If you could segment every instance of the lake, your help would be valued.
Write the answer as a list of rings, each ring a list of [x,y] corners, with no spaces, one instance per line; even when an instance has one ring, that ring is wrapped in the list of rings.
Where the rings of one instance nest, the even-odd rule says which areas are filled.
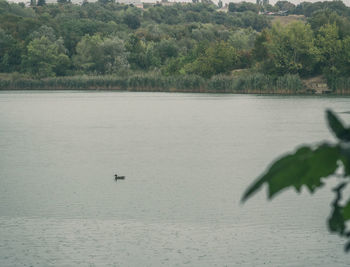
[[[335,183],[331,178],[325,187],[312,196],[304,189],[300,196],[292,190],[288,190],[271,201],[266,200],[266,187],[243,205],[239,201],[246,187],[262,173],[277,156],[295,149],[298,145],[326,140],[335,141],[325,125],[324,110],[331,107],[345,122],[350,123],[350,114],[340,112],[350,111],[350,98],[338,97],[271,96],[162,93],[35,91],[1,91],[0,99],[0,266],[313,266],[349,266],[350,256],[343,252],[344,239],[328,233],[326,223],[333,197],[331,190]],[[125,180],[115,182],[114,173],[127,176]]]

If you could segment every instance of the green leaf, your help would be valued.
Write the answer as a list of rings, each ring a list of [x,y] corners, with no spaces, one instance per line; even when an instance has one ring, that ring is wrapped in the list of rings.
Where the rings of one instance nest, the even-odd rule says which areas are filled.
[[[348,242],[345,246],[345,252],[349,252],[350,250],[350,242]]]
[[[327,114],[327,118],[329,126],[337,138],[343,141],[347,141],[346,142],[350,141],[350,129],[344,127],[342,123],[339,119],[331,110],[327,110],[326,112]]]
[[[350,238],[350,232],[348,231],[346,222],[350,220],[350,200],[348,200],[346,204],[343,206],[340,204],[342,200],[343,196],[342,194],[344,190],[348,184],[348,182],[343,182],[333,189],[336,195],[336,197],[332,203],[333,210],[332,211],[331,215],[328,219],[328,226],[330,231],[338,233],[340,236],[344,236],[348,238]],[[348,242],[345,246],[345,250],[346,252],[350,251],[350,242]]]
[[[344,166],[344,177],[349,176],[350,176],[350,147],[341,147],[341,150],[342,156],[340,160],[341,160]]]
[[[336,197],[332,204],[333,210],[331,215],[328,220],[328,226],[330,231],[340,233],[338,234],[343,235],[346,227],[344,218],[343,207],[339,205],[339,203],[342,199],[342,192],[346,186],[348,184],[346,183],[342,183],[335,188],[332,190],[336,193]]]
[[[293,154],[286,155],[274,162],[270,168],[254,183],[250,186],[242,197],[242,201],[246,200],[253,194],[265,183],[268,185],[268,196],[271,198],[283,189],[289,187],[294,187],[299,193],[302,186],[306,186],[310,192],[314,192],[315,189],[323,185],[322,178],[327,177],[335,172],[338,166],[337,162],[341,156],[341,151],[339,146],[334,146],[324,143],[314,149],[310,147],[306,146],[301,147]]]
[[[334,208],[330,217],[328,220],[328,226],[330,231],[339,233],[341,235],[344,233],[346,225],[345,227],[345,224],[344,219],[340,208]]]
[[[350,201],[348,201],[346,205],[343,208],[342,206],[342,210],[341,212],[344,219],[344,221],[350,220]]]

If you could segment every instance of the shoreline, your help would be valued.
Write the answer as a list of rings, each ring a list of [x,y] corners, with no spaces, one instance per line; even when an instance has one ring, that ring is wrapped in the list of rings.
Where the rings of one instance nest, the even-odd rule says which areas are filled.
[[[142,92],[165,92],[188,93],[212,93],[235,94],[256,94],[279,95],[350,95],[350,78],[345,77],[337,79],[330,85],[321,77],[314,77],[308,80],[302,79],[297,75],[288,74],[277,77],[260,73],[252,73],[236,76],[220,75],[214,76],[209,79],[194,75],[174,76],[165,76],[155,73],[149,73],[147,74],[138,74],[127,76],[72,76],[54,77],[39,79],[17,75],[0,76],[0,90],[14,91],[17,90],[40,90],[55,91],[60,90],[65,91],[72,90],[95,91],[119,91]]]
[[[322,93],[324,94],[318,93],[304,91],[302,92],[294,92],[286,89],[272,90],[236,90],[238,91],[207,90],[202,88],[192,89],[178,89],[172,88],[168,90],[161,89],[155,88],[138,88],[126,89],[114,87],[110,88],[104,87],[87,87],[83,88],[57,87],[48,87],[46,88],[1,88],[0,91],[94,91],[117,92],[141,92],[150,93],[154,92],[165,93],[182,93],[205,94],[227,94],[266,95],[276,95],[287,96],[285,95],[294,96],[350,96],[350,91],[342,92]]]

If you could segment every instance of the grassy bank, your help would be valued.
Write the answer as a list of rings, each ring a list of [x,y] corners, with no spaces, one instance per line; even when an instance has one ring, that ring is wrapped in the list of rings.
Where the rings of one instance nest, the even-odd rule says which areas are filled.
[[[340,77],[342,78],[333,79],[328,81],[328,84],[330,88],[335,94],[346,95],[350,95],[350,77]]]
[[[19,75],[0,76],[0,90],[112,90],[135,91],[165,92],[226,93],[247,93],[270,94],[305,94],[309,93],[304,86],[302,80],[296,75],[287,75],[276,78],[266,75],[258,73],[247,74],[235,77],[222,75],[214,76],[210,79],[205,79],[199,76],[192,75],[180,76],[164,76],[152,73],[153,74],[141,74],[124,77],[120,76],[85,76],[57,77],[41,79],[33,79]],[[350,79],[342,78],[332,82],[332,88],[335,93],[342,94],[350,94]]]

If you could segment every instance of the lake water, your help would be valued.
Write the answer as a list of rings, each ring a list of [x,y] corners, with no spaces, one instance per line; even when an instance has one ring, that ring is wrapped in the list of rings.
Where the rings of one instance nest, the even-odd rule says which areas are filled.
[[[196,94],[108,92],[0,92],[0,266],[349,266],[350,256],[342,252],[345,240],[328,233],[325,220],[330,211],[332,180],[312,197],[306,190],[300,196],[290,189],[271,201],[266,200],[266,187],[243,205],[239,204],[242,193],[273,159],[284,152],[294,150],[297,145],[322,140],[334,141],[325,124],[324,109],[331,108],[337,112],[350,111],[350,98]],[[126,180],[115,182],[114,173],[126,176]],[[340,113],[341,118],[350,124],[350,114]]]

